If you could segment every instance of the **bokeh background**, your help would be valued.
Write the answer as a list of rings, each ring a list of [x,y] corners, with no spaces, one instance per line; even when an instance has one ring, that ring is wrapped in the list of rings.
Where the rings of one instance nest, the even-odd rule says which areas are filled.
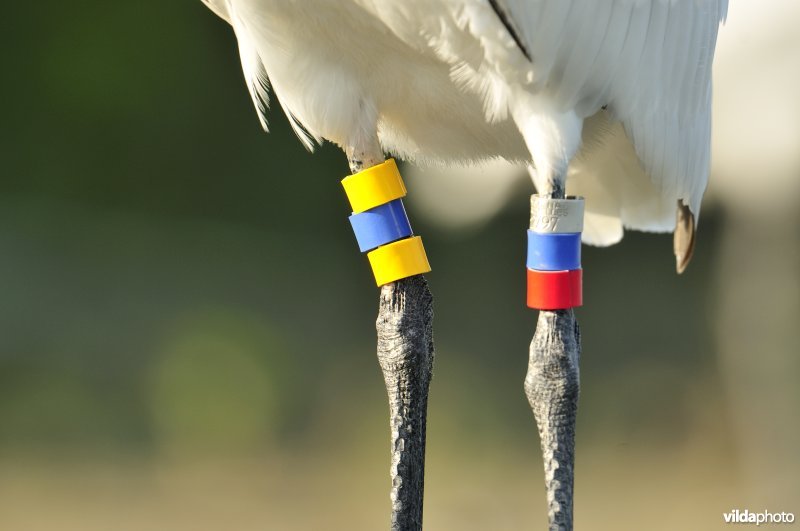
[[[385,392],[374,352],[375,287],[346,222],[347,204],[338,181],[348,170],[339,149],[326,144],[311,156],[293,137],[279,109],[271,113],[271,134],[262,134],[243,85],[233,33],[197,0],[122,2],[40,0],[6,4],[0,22],[2,68],[0,141],[0,529],[9,531],[370,530],[386,528],[388,516],[388,427]],[[579,311],[584,341],[577,449],[576,524],[582,529],[723,529],[722,513],[734,509],[800,512],[800,407],[798,330],[800,322],[800,37],[796,30],[800,10],[793,0],[760,2],[732,2],[728,26],[722,30],[716,72],[715,161],[694,261],[685,276],[675,276],[670,236],[631,233],[615,248],[584,248],[587,306]],[[407,168],[411,192],[406,204],[434,264],[436,365],[430,400],[425,520],[432,530],[506,530],[542,528],[546,519],[538,436],[521,388],[536,315],[523,307],[525,232],[530,184],[509,168],[487,168],[479,179]],[[456,214],[487,197],[492,202],[468,219],[444,215],[430,206],[451,200]]]

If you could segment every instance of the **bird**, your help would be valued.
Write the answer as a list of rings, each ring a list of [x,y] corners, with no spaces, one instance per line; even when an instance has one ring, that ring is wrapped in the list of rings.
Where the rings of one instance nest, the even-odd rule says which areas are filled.
[[[498,158],[527,166],[539,195],[563,199],[568,193],[585,197],[584,243],[609,246],[621,240],[625,229],[672,233],[676,270],[683,273],[692,256],[701,203],[710,172],[711,68],[719,26],[726,18],[727,0],[331,0],[201,0],[231,25],[236,36],[246,84],[264,130],[272,91],[301,142],[310,150],[325,139],[342,147],[354,171],[382,162],[385,151],[420,164],[471,165]],[[572,308],[540,311],[524,387],[539,427],[545,471],[550,529],[571,529],[575,418],[579,389],[580,331]],[[405,458],[393,453],[393,463],[405,463],[406,478],[393,478],[393,529],[421,529],[421,488],[411,503],[395,489],[422,482],[424,443],[415,453],[393,439],[392,449],[408,452]],[[432,350],[422,363],[415,356],[399,355],[395,359],[412,360],[407,375],[432,365]],[[406,425],[406,418],[392,419],[393,435]],[[426,396],[412,405],[397,409],[425,409]],[[382,301],[409,300],[383,291]],[[411,331],[407,337],[430,337],[428,330]],[[387,384],[399,379],[383,370]],[[416,395],[389,390],[390,397]]]
[[[677,272],[684,271],[692,254],[702,197],[708,182],[710,155],[711,67],[718,28],[726,15],[728,0],[411,0],[404,2],[379,0],[201,0],[231,25],[237,38],[244,77],[263,129],[268,130],[267,114],[272,90],[299,139],[309,150],[325,139],[347,149],[358,143],[378,143],[383,150],[414,163],[440,165],[468,165],[495,158],[528,165],[537,190],[555,186],[586,197],[585,243],[608,246],[621,240],[625,228],[654,232],[673,232]]]

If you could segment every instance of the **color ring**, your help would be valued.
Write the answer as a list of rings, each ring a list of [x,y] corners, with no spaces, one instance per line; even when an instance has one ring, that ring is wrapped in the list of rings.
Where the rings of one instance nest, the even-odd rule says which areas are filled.
[[[354,232],[361,252],[367,252],[389,243],[405,238],[412,235],[412,229],[401,199],[397,199],[390,202],[350,216],[349,220]]]
[[[558,271],[550,272],[536,271],[527,269],[527,306],[532,309],[545,310],[559,310],[582,306],[583,302],[582,291],[582,269],[567,271]]]
[[[394,159],[389,159],[384,162],[347,177],[341,181],[349,200],[353,213],[359,213],[400,198],[404,197],[407,192]]]
[[[581,233],[539,233],[528,229],[527,234],[528,243],[526,268],[541,271],[558,271],[579,269],[581,265]]]
[[[414,236],[378,248],[367,253],[375,278],[378,287],[400,279],[430,272],[431,269],[420,237]]]

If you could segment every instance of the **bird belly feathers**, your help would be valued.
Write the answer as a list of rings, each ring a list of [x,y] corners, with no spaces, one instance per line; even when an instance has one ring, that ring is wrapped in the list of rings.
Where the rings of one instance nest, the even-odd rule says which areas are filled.
[[[606,123],[598,127],[570,133],[571,148],[580,149],[570,168],[569,190],[587,195],[587,224],[598,221],[585,237],[590,243],[611,244],[622,236],[622,226],[643,230],[666,231],[675,227],[674,204],[681,198],[697,213],[708,175],[710,67],[718,21],[724,14],[725,0],[507,0],[497,2],[507,13],[513,36],[484,0],[407,0],[203,0],[235,28],[247,84],[265,126],[268,82],[302,140],[309,147],[324,138],[346,147],[355,135],[371,134],[375,129],[384,148],[403,158],[423,162],[463,164],[497,156],[513,161],[530,161],[531,152],[556,153],[564,138],[548,138],[541,127],[529,127],[513,120],[527,111],[519,105],[555,109],[569,118],[565,123],[585,120]]]
[[[431,54],[422,53],[403,42],[370,13],[350,1],[308,0],[297,2],[282,0],[211,0],[213,10],[231,23],[238,39],[245,75],[257,106],[267,100],[267,81],[308,147],[323,138],[345,147],[355,134],[369,133],[375,129],[385,149],[407,160],[435,163],[468,163],[496,157],[523,162],[529,155],[512,121],[489,123],[484,119],[479,95],[459,90],[450,80],[450,67]],[[262,115],[267,106],[261,105]]]

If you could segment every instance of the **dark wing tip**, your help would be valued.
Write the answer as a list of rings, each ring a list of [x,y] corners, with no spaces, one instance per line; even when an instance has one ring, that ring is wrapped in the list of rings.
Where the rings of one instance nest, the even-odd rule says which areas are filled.
[[[528,50],[507,13],[499,4],[497,0],[487,0],[490,6],[497,16],[521,52],[529,62],[532,62],[532,58]]]

